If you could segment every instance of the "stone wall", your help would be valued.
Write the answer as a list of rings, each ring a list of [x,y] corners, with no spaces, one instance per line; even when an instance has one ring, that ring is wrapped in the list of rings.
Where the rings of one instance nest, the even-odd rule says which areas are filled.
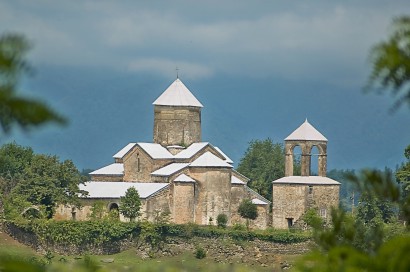
[[[167,106],[154,105],[154,120],[153,139],[154,143],[158,143],[164,146],[175,145],[183,145],[187,146],[195,142],[201,142],[201,108],[197,107]]]
[[[209,224],[210,218],[212,218],[212,223],[216,225],[216,219],[219,214],[225,214],[230,218],[230,207],[231,169],[229,168],[194,167],[196,168],[190,168],[190,176],[197,181],[195,194],[197,198],[195,216],[195,223],[203,225]]]
[[[288,228],[288,220],[294,222],[305,212],[306,208],[307,185],[276,184],[273,186],[272,203],[272,226],[275,228],[279,228],[283,229]]]
[[[195,201],[195,183],[186,183],[176,182],[172,184],[173,199],[172,200],[172,207],[173,223],[179,224],[190,223],[194,223]]]
[[[103,212],[102,217],[108,215],[111,205],[115,204],[120,207],[120,199],[113,199],[80,199],[82,207],[78,208],[71,205],[64,205],[60,204],[56,209],[55,216],[54,214],[53,219],[58,220],[77,220],[82,221],[89,220],[92,213],[92,207],[97,201],[101,201],[103,205]],[[147,210],[147,199],[141,199],[141,215],[138,219],[152,218],[151,214],[155,214],[152,210]],[[129,220],[119,213],[119,221],[127,221]],[[159,200],[158,203],[162,203]],[[161,206],[159,204],[159,209]]]
[[[123,180],[123,175],[90,175],[91,177],[91,181],[100,181],[117,182],[122,182]]]
[[[11,224],[6,224],[4,227],[5,232],[21,243],[25,244],[42,253],[48,250],[63,255],[92,254],[114,254],[137,246],[136,251],[136,256],[142,258],[148,258],[153,255],[155,257],[170,256],[174,256],[188,253],[192,254],[198,246],[204,248],[209,258],[216,262],[231,263],[244,263],[271,266],[278,254],[285,255],[299,255],[310,251],[314,244],[310,241],[298,243],[286,244],[267,242],[258,240],[238,242],[226,237],[214,238],[208,238],[194,237],[189,239],[185,238],[171,237],[167,238],[160,247],[154,248],[140,240],[125,239],[111,242],[100,245],[93,245],[71,246],[45,243],[38,240],[35,234],[20,229]]]
[[[295,223],[308,209],[312,208],[317,209],[319,215],[323,217],[326,221],[330,220],[330,212],[332,207],[337,207],[339,202],[339,185],[328,185],[312,184],[308,185],[304,184],[273,184],[272,205],[272,226],[275,228],[288,228],[290,223],[291,224]]]
[[[142,207],[144,212],[140,218],[141,219],[146,219],[151,222],[154,222],[159,219],[158,216],[163,212],[168,212],[168,214],[171,210],[169,198],[170,196],[170,191],[169,189],[165,189],[161,191],[150,197],[146,200],[144,201],[145,205],[146,206]]]
[[[124,181],[151,182],[151,173],[156,170],[172,162],[171,160],[163,159],[153,159],[142,149],[137,145],[123,158],[124,170]]]

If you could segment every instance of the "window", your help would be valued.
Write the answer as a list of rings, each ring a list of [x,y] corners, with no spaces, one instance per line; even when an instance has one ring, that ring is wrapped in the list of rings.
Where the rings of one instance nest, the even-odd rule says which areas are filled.
[[[289,228],[291,228],[293,225],[293,218],[285,218],[287,219],[288,227]]]
[[[308,189],[309,194],[312,194],[313,192],[313,187],[314,186],[310,185],[309,184]]]
[[[320,211],[320,215],[322,218],[326,218],[327,216],[327,212],[326,208],[321,208]]]
[[[140,159],[141,158],[137,157],[137,172],[140,172],[141,171],[140,166]]]
[[[75,222],[76,218],[76,208],[74,207],[72,207],[71,216],[72,214],[72,220],[74,220]]]

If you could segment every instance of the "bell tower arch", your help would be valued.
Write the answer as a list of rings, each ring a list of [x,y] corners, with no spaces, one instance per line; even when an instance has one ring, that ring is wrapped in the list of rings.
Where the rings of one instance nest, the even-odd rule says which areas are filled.
[[[317,154],[318,158],[318,175],[325,177],[327,169],[327,139],[309,123],[306,118],[306,121],[298,128],[288,136],[285,140],[285,176],[294,176],[294,150],[296,146],[300,146],[301,152],[301,176],[311,176],[311,170],[312,148],[317,147],[319,154]]]

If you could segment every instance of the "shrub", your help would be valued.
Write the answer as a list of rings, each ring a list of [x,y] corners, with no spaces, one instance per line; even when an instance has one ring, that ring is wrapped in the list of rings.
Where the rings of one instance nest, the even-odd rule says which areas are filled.
[[[243,226],[245,225],[239,223],[235,223],[233,226],[234,231],[235,230],[239,230],[241,231],[246,230],[246,226]]]
[[[195,254],[194,254],[197,259],[202,259],[206,257],[206,251],[200,246],[199,245],[196,249]]]
[[[219,214],[217,217],[217,226],[222,228],[226,228],[227,224],[228,218],[226,214]]]

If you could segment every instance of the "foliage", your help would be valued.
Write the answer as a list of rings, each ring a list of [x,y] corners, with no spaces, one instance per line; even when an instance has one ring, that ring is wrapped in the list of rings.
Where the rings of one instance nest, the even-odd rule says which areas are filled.
[[[263,140],[252,140],[249,145],[244,155],[238,164],[237,171],[250,178],[249,186],[267,199],[272,200],[271,183],[272,181],[284,176],[285,158],[283,145],[278,143],[273,143],[270,138]]]
[[[200,246],[199,245],[196,249],[194,254],[197,259],[202,259],[206,257],[206,251]]]
[[[272,242],[285,244],[302,242],[311,239],[310,233],[296,232],[290,232],[286,230],[255,231],[237,230],[229,228],[224,229],[190,224],[182,225],[164,224],[154,224],[146,221],[138,222],[124,222],[108,220],[80,221],[32,220],[34,221],[22,220],[17,221],[6,221],[7,228],[17,228],[24,232],[33,233],[42,244],[45,249],[51,246],[65,247],[70,248],[76,247],[83,252],[85,252],[95,246],[100,248],[105,245],[109,245],[124,239],[135,238],[140,243],[146,243],[150,245],[153,250],[161,248],[167,237],[177,237],[189,239],[193,237],[212,238],[230,238],[236,241],[251,241],[257,239]]]
[[[341,170],[337,169],[333,169],[327,172],[327,177],[335,180],[341,183],[340,187],[339,196],[339,200],[340,206],[343,210],[348,211],[353,211],[355,205],[357,205],[359,197],[359,193],[355,191],[354,185],[348,180],[348,175],[354,174],[355,172],[354,170],[344,169]]]
[[[52,218],[56,204],[73,204],[79,206],[78,194],[82,193],[78,188],[78,184],[83,181],[80,174],[72,161],[68,160],[61,162],[57,156],[39,154],[35,154],[31,148],[19,146],[15,143],[4,144],[0,149],[0,189],[4,203],[4,209],[7,217],[10,218],[19,214],[25,209],[34,205],[44,210],[45,217]]]
[[[398,97],[395,103],[395,107],[398,107],[404,103],[407,103],[410,107],[410,22],[410,16],[401,16],[393,20],[393,31],[388,40],[376,44],[371,51],[370,55],[372,62],[372,71],[369,77],[369,82],[367,88],[368,91],[375,86],[379,87],[378,92],[389,92]]]
[[[408,161],[405,163],[397,170],[396,175],[396,179],[397,181],[401,186],[404,196],[408,196],[410,193],[410,145],[408,145],[405,150],[404,155]]]
[[[95,201],[94,200],[93,204],[91,208],[91,212],[89,216],[89,219],[94,220],[99,220],[104,218],[105,212],[105,204],[103,201],[99,200]]]
[[[217,226],[221,228],[226,228],[228,220],[228,218],[226,214],[219,214],[217,217]]]
[[[166,210],[164,211],[160,209],[154,211],[155,213],[154,218],[154,222],[158,224],[168,224],[170,222],[171,218],[171,214],[169,210]]]
[[[250,199],[244,199],[240,204],[238,210],[238,211],[241,216],[242,217],[246,219],[246,223],[248,230],[249,228],[249,219],[253,220],[257,218],[258,216],[257,206],[255,204],[254,205]]]
[[[119,209],[120,209],[120,213],[124,215],[124,217],[128,218],[131,220],[129,221],[134,221],[140,214],[141,201],[139,195],[138,191],[133,187],[129,187],[131,188],[128,188],[124,196],[120,198],[120,204],[121,202]]]
[[[44,103],[35,99],[21,97],[16,94],[16,90],[21,76],[31,71],[30,66],[25,59],[25,55],[31,47],[29,43],[23,36],[14,34],[5,34],[0,37],[0,126],[2,131],[6,133],[10,132],[13,126],[16,125],[24,129],[28,129],[48,122],[55,122],[61,124],[65,124],[66,120],[53,111]]]
[[[318,215],[317,209],[315,209],[311,208],[310,210],[309,208],[303,216],[302,219],[309,227],[317,228],[318,229],[322,227],[324,222],[323,223],[323,219]]]
[[[72,246],[77,246],[82,248],[85,250],[90,245],[102,245],[106,243],[110,243],[130,237],[130,235],[139,235],[141,228],[135,223],[123,222],[107,220],[97,221],[66,221],[44,220],[37,220],[33,221],[20,221],[6,222],[6,224],[14,226],[26,231],[34,233],[44,245],[56,245],[69,247]]]
[[[332,226],[328,229],[315,229],[314,238],[324,254],[317,251],[304,257],[299,265],[299,270],[318,271],[331,271],[335,267],[339,267],[341,271],[356,269],[368,271],[408,271],[410,267],[408,260],[403,260],[395,257],[391,260],[384,259],[380,260],[378,258],[390,256],[405,256],[410,246],[409,233],[402,224],[395,223],[392,214],[391,205],[401,213],[408,226],[410,219],[410,197],[401,195],[399,186],[395,182],[390,171],[364,170],[359,174],[348,177],[355,186],[357,191],[361,193],[364,205],[360,204],[356,216],[348,214],[342,210],[331,210]]]

